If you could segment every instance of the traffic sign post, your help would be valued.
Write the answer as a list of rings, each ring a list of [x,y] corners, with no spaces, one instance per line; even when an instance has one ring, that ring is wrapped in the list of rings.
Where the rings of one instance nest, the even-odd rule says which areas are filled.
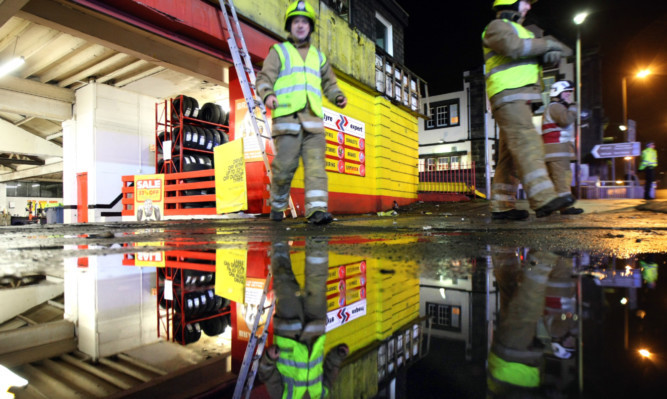
[[[597,145],[591,150],[591,154],[597,159],[602,158],[613,158],[631,156],[639,156],[641,152],[641,146],[639,142],[628,142],[624,143],[601,144]]]

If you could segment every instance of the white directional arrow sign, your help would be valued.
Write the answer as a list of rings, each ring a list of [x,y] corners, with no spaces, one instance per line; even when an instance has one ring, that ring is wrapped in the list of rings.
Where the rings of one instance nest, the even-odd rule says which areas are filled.
[[[627,142],[623,143],[603,144],[596,145],[591,151],[591,154],[596,158],[611,158],[631,156],[636,156],[640,155],[641,146],[639,142]]]

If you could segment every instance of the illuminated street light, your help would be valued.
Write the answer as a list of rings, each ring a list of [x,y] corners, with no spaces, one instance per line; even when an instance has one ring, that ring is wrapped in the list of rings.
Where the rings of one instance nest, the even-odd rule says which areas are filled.
[[[640,78],[644,78],[652,73],[651,72],[649,69],[645,69],[639,72],[638,72],[636,76]]]
[[[627,126],[622,124],[623,125],[619,125],[619,130],[623,132],[627,131],[628,129],[628,127]]]
[[[638,352],[643,358],[650,359],[652,355],[648,350],[644,349],[640,349]]]
[[[577,28],[576,55],[576,79],[577,89],[576,94],[577,112],[576,135],[576,157],[575,180],[577,188],[577,198],[581,199],[581,116],[581,49],[580,26],[584,22],[588,15],[588,12],[581,12],[576,14],[573,20]]]
[[[627,106],[627,80],[626,76],[622,76],[622,86],[623,116],[622,125],[620,125],[626,129],[619,127],[620,130],[624,132],[626,131],[629,124]],[[636,73],[635,77],[642,79],[650,75],[651,73],[650,69],[646,68]],[[634,175],[634,162],[631,163],[629,173]],[[635,140],[633,137],[633,141]]]

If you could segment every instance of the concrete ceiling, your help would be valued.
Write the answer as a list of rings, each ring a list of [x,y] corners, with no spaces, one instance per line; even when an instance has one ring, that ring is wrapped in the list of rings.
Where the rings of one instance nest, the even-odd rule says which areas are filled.
[[[75,90],[93,81],[161,99],[170,98],[182,94],[197,98],[201,103],[211,101],[225,101],[228,97],[227,82],[228,66],[223,67],[222,78],[218,81],[187,73],[188,66],[172,68],[169,62],[158,62],[149,56],[142,56],[141,49],[123,51],[122,46],[107,45],[108,40],[96,40],[85,33],[78,34],[76,29],[60,29],[54,24],[40,24],[31,15],[23,13],[2,19],[2,6],[0,1],[0,24],[5,21],[0,27],[0,64],[21,55],[26,61],[18,70],[0,79],[0,182],[24,180],[62,181],[62,122],[71,118]],[[21,6],[27,1],[13,0]]]

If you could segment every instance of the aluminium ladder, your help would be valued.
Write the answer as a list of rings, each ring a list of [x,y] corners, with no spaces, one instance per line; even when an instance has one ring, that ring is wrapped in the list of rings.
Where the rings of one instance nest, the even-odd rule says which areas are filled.
[[[275,304],[275,296],[272,296],[269,306],[265,308],[264,305],[268,292],[268,288],[271,281],[272,274],[269,270],[258,306],[258,310],[255,316],[250,336],[237,380],[237,381],[232,399],[249,398],[253,387],[255,378],[267,338],[269,326],[271,321]],[[263,324],[259,338],[256,333],[259,328],[259,322],[263,314],[268,311],[265,324]]]
[[[265,105],[256,92],[256,77],[252,63],[245,42],[233,1],[234,0],[219,0],[225,25],[229,34],[228,43],[238,77],[248,109],[249,114],[262,157],[270,184],[273,181],[272,172],[264,144],[263,139],[267,139],[275,153]],[[258,118],[255,112],[256,107],[261,110],[262,120],[264,124],[266,135],[263,135],[259,127]],[[296,211],[290,194],[288,205],[292,217],[296,218]],[[230,17],[226,7],[229,7],[234,24],[230,21]]]

